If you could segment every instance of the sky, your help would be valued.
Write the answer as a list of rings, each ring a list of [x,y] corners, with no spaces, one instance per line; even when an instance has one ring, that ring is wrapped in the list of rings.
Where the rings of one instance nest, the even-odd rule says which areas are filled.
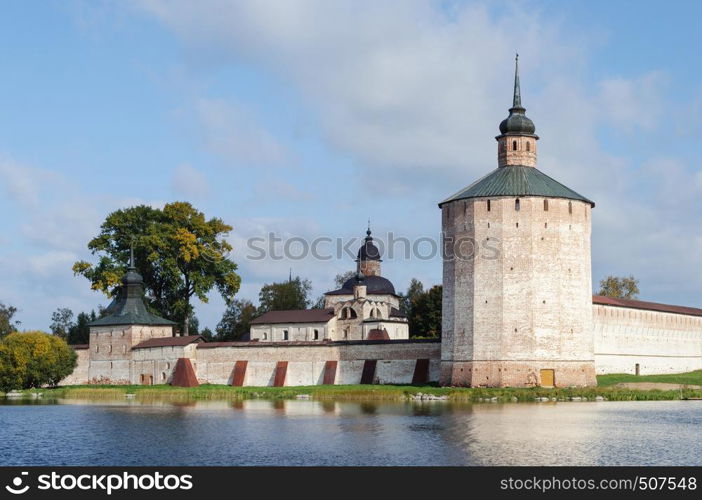
[[[593,284],[606,275],[635,275],[640,281],[641,299],[702,307],[702,173],[699,132],[702,122],[702,67],[699,63],[701,2],[522,1],[492,2],[408,0],[366,1],[197,1],[164,0],[5,2],[0,22],[0,302],[16,306],[24,329],[48,329],[52,311],[65,306],[78,313],[110,302],[70,269],[75,260],[96,260],[86,246],[110,211],[140,204],[159,206],[171,201],[189,201],[209,217],[220,217],[234,227],[228,236],[243,284],[238,296],[256,301],[261,285],[296,275],[312,280],[314,298],[333,288],[334,275],[355,268],[352,259],[323,244],[325,258],[301,257],[301,243],[322,237],[347,242],[363,236],[370,217],[373,233],[384,242],[391,236],[416,242],[419,256],[385,255],[383,272],[401,292],[415,276],[427,286],[441,283],[441,257],[431,255],[431,242],[439,239],[440,217],[437,203],[497,167],[495,137],[511,103],[515,51],[519,51],[523,103],[539,134],[539,169],[597,203],[593,213]],[[214,292],[208,303],[195,303],[201,326],[215,327],[226,305]],[[290,258],[250,251],[251,239],[274,235],[288,246]]]

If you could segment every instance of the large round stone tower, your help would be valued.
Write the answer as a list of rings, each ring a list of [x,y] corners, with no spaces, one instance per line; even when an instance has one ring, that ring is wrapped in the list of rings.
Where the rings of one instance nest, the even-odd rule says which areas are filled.
[[[591,211],[594,203],[536,169],[538,136],[522,105],[517,60],[513,102],[509,115],[500,125],[500,135],[496,137],[498,146],[498,168],[439,204],[442,211],[442,227],[444,238],[442,355],[442,384],[472,386],[583,386],[596,384],[593,354],[591,263]]]

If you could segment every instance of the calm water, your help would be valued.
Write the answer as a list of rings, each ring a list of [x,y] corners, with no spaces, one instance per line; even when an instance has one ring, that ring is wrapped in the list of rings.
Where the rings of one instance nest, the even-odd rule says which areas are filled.
[[[62,402],[51,404],[21,404],[0,399],[0,465],[702,465],[702,402],[632,402],[452,405],[440,402],[418,404],[356,403],[323,403],[311,401],[202,402],[187,404],[165,404]]]

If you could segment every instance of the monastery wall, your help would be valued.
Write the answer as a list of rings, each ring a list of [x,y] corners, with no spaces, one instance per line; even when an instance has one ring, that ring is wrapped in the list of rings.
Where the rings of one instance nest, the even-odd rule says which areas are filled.
[[[326,361],[337,361],[335,384],[360,384],[365,360],[377,360],[374,383],[411,383],[417,359],[429,359],[429,381],[438,381],[439,373],[440,345],[439,341],[393,341],[389,342],[367,342],[301,343],[297,345],[274,343],[224,343],[198,344],[196,351],[196,371],[200,383],[231,384],[234,366],[237,361],[248,361],[244,386],[273,386],[277,362],[284,361],[288,363],[285,385],[320,385],[323,381]]]
[[[702,369],[702,317],[680,314],[612,306],[593,304],[593,314],[594,346],[596,370],[598,374],[613,373],[626,373],[635,374],[638,370],[641,375],[668,373],[679,373]]]

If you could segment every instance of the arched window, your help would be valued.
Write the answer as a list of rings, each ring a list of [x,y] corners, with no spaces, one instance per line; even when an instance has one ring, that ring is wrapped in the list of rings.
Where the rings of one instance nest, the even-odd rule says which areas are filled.
[[[549,209],[548,199],[544,199],[544,203],[543,201],[544,207],[544,211],[548,211]]]
[[[520,199],[516,199],[515,202],[515,211],[520,211]]]
[[[530,142],[527,141],[526,144],[526,151],[529,152],[530,150]]]
[[[316,328],[313,332],[313,336],[314,340],[319,340],[319,333],[317,329]]]
[[[357,314],[355,310],[351,308],[348,308],[348,312],[350,320],[351,319],[353,319],[357,318]]]
[[[512,144],[513,147],[512,148],[513,150],[517,150],[517,142],[515,139]]]
[[[262,337],[263,340],[267,340],[267,333],[265,332],[263,332]]]
[[[164,372],[163,371],[161,375],[162,381],[165,381],[166,379],[166,373]]]

